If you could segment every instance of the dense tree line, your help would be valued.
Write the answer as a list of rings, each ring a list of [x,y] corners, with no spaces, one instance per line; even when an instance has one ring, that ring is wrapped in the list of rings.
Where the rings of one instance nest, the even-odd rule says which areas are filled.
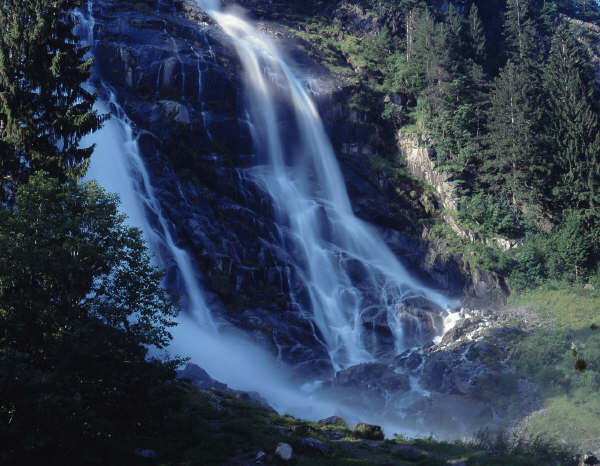
[[[500,258],[494,254],[491,258],[493,268],[511,276],[514,286],[532,286],[548,279],[586,279],[595,273],[600,252],[597,235],[600,230],[599,190],[600,186],[600,94],[581,35],[583,26],[572,21],[568,15],[594,21],[600,18],[597,3],[582,1],[507,0],[503,2],[466,1],[449,3],[445,10],[435,1],[405,0],[394,2],[371,0],[363,5],[380,13],[381,31],[366,38],[362,51],[367,57],[365,70],[378,92],[399,94],[404,105],[388,102],[381,116],[396,129],[411,123],[430,136],[435,150],[439,169],[450,173],[461,188],[461,208],[457,216],[467,225],[485,235],[527,239],[525,246]],[[537,262],[532,270],[531,248],[536,249]],[[565,249],[575,248],[580,252],[572,256]]]

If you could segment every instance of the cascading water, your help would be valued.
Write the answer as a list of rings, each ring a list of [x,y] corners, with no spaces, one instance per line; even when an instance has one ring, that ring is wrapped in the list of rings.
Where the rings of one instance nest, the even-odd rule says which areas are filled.
[[[365,346],[363,314],[374,310],[386,312],[388,326],[394,334],[397,352],[404,350],[403,326],[399,318],[400,304],[408,298],[422,296],[446,308],[450,303],[446,298],[428,289],[412,278],[373,228],[354,215],[339,166],[315,105],[297,77],[272,42],[249,22],[234,14],[221,11],[218,0],[196,0],[198,4],[215,20],[232,40],[245,70],[256,148],[267,155],[268,164],[250,169],[249,174],[271,197],[281,231],[283,249],[294,251],[294,265],[308,292],[309,302],[299,309],[311,317],[325,342],[335,370],[375,359],[374,354]],[[293,145],[279,123],[274,87],[293,109],[295,123]]]
[[[386,311],[388,324],[395,334],[397,352],[403,349],[402,327],[396,305],[410,296],[423,296],[445,307],[448,301],[413,280],[372,228],[354,216],[341,173],[315,106],[297,78],[270,41],[242,18],[218,10],[218,0],[197,2],[213,16],[233,41],[248,74],[249,113],[257,147],[263,147],[269,163],[251,169],[245,174],[270,195],[279,223],[281,247],[290,257],[309,294],[308,302],[298,302],[298,308],[319,328],[314,337],[327,347],[334,367],[339,369],[361,362],[375,360],[375,355],[365,346],[361,320],[364,313],[375,308]],[[102,96],[96,107],[100,113],[110,112],[112,117],[102,129],[81,142],[86,145],[97,144],[87,177],[97,179],[107,190],[120,194],[122,210],[128,215],[130,224],[141,228],[158,261],[173,263],[178,271],[186,312],[181,315],[171,350],[191,358],[216,378],[238,389],[260,392],[276,410],[315,420],[334,414],[344,416],[350,422],[359,420],[380,423],[389,433],[407,430],[397,413],[375,413],[313,391],[321,382],[313,381],[301,389],[281,362],[251,341],[242,333],[215,321],[208,306],[191,256],[177,244],[174,225],[164,215],[138,145],[139,132],[119,104],[111,87],[96,76],[94,81]],[[295,117],[296,148],[292,151],[278,123],[273,83],[265,78],[265,70],[278,82],[280,93],[291,103]],[[87,13],[78,12],[81,28],[80,35],[93,49],[95,20],[93,15],[94,3],[90,0]],[[198,69],[199,100],[204,86],[199,60]],[[352,269],[361,270],[359,279]]]

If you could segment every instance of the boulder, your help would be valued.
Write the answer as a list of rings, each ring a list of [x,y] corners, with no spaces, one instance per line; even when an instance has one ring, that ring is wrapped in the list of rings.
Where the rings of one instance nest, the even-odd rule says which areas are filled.
[[[600,462],[594,453],[588,451],[588,452],[581,456],[579,461],[578,466],[597,465],[600,464]]]
[[[177,123],[186,124],[190,125],[191,121],[189,112],[186,106],[178,102],[170,100],[161,100],[159,102],[166,117]]]
[[[358,423],[353,429],[353,434],[357,437],[362,439],[371,440],[384,440],[384,434],[380,426],[363,423]]]
[[[323,426],[334,425],[339,425],[347,427],[347,423],[346,422],[343,418],[336,416],[332,416],[327,418],[319,420],[318,424]]]
[[[183,370],[178,371],[177,378],[184,379],[188,379],[199,388],[207,390],[212,388],[223,391],[228,389],[227,385],[215,380],[202,368],[192,363],[188,363]]]
[[[258,464],[262,464],[266,461],[267,457],[266,453],[263,451],[259,451],[256,456],[255,459],[255,463]]]
[[[293,450],[291,446],[289,444],[281,442],[277,446],[276,450],[275,451],[275,456],[283,461],[287,462],[291,461],[293,454]]]

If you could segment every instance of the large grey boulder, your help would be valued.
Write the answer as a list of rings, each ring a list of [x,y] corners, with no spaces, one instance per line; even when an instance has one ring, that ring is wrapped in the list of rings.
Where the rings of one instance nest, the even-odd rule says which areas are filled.
[[[288,462],[292,460],[293,454],[293,450],[291,446],[289,444],[281,442],[277,446],[276,450],[275,451],[275,456],[282,460],[283,461]]]

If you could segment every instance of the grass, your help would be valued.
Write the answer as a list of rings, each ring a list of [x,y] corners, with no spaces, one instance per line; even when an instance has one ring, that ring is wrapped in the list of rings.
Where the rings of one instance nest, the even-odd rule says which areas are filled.
[[[516,307],[525,307],[535,310],[542,327],[537,331],[524,337],[516,346],[515,365],[520,372],[541,386],[544,396],[543,407],[528,419],[527,430],[534,435],[539,434],[561,441],[576,443],[587,449],[597,448],[600,438],[600,425],[597,421],[600,412],[600,330],[592,330],[591,325],[600,323],[600,297],[598,293],[568,286],[552,285],[530,291],[510,298],[509,305]],[[587,361],[587,369],[582,372],[575,369],[575,362],[579,357]]]

